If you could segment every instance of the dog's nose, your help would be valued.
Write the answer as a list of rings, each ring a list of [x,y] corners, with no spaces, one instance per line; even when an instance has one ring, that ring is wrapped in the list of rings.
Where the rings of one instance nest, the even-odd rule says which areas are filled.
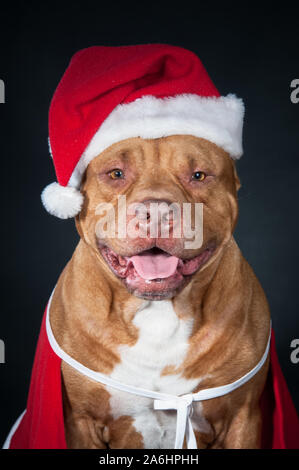
[[[139,222],[139,226],[143,228],[150,228],[152,233],[155,233],[158,237],[157,233],[171,231],[179,220],[180,206],[168,200],[164,199],[148,199],[137,204],[135,212]]]

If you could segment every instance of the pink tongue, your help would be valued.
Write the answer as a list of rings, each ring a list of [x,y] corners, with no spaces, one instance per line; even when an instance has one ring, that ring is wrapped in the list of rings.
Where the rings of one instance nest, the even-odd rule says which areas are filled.
[[[138,275],[144,279],[148,279],[149,280],[159,278],[166,278],[174,274],[177,268],[178,263],[179,259],[177,257],[164,254],[159,254],[155,255],[151,254],[140,254],[129,258],[132,262],[136,271],[137,271]]]

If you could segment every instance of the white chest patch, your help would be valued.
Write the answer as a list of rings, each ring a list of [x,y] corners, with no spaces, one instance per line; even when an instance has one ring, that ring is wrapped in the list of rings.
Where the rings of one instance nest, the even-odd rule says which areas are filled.
[[[118,351],[122,360],[114,369],[110,377],[124,383],[156,391],[178,395],[189,393],[201,382],[202,378],[187,380],[179,374],[161,375],[166,366],[173,366],[178,367],[184,361],[188,348],[188,341],[192,331],[193,319],[185,320],[179,318],[174,310],[170,300],[162,301],[145,301],[137,312],[133,322],[139,330],[139,338],[134,346],[121,346]],[[134,420],[134,425],[137,431],[142,434],[145,448],[173,448],[175,439],[176,421],[176,411],[167,411],[153,410],[153,400],[113,389],[108,387],[109,393],[111,394],[110,403],[112,416],[116,419],[124,415],[131,416]],[[210,427],[202,414],[202,403],[195,403],[192,418],[193,428],[207,433]]]

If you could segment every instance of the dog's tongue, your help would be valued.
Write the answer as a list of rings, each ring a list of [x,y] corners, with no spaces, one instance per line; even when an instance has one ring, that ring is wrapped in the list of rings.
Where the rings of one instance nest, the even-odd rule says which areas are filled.
[[[179,259],[174,256],[170,256],[166,254],[154,254],[147,253],[138,255],[129,258],[138,274],[141,278],[149,280],[159,278],[166,278],[174,274],[177,268],[178,263]]]

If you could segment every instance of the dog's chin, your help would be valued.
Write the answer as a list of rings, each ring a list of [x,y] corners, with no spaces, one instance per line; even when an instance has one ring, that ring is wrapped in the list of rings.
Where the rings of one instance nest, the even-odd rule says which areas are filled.
[[[170,254],[156,247],[140,252],[133,256],[128,257],[119,255],[106,245],[102,245],[98,244],[99,251],[112,272],[121,280],[129,292],[139,298],[154,300],[159,300],[170,299],[179,293],[190,281],[193,275],[199,271],[208,261],[211,257],[215,249],[214,244],[210,244],[196,256],[190,259],[186,259],[174,257]],[[164,273],[159,277],[149,276],[140,269],[138,261],[139,256],[150,258],[150,261],[155,265],[155,258],[165,266],[158,267],[158,272]],[[167,271],[167,263],[171,264],[171,268]]]

